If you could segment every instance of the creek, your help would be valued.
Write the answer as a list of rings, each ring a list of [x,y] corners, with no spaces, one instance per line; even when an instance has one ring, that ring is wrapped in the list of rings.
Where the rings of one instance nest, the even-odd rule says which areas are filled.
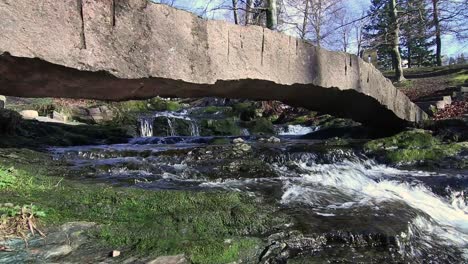
[[[400,169],[379,163],[365,156],[359,149],[329,145],[321,141],[300,139],[300,135],[318,130],[317,128],[294,126],[277,129],[281,143],[266,142],[246,131],[241,136],[250,149],[239,152],[232,141],[240,136],[200,136],[199,122],[184,113],[159,113],[140,118],[140,137],[133,138],[126,144],[56,148],[50,149],[56,159],[68,162],[74,179],[108,183],[120,186],[153,190],[176,190],[209,191],[226,190],[246,193],[254,199],[258,197],[276,206],[295,220],[287,231],[298,230],[302,235],[296,239],[296,247],[289,246],[287,257],[279,255],[273,258],[300,258],[321,263],[342,261],[365,262],[372,260],[386,262],[427,263],[462,263],[468,260],[468,207],[467,203],[468,177],[465,171],[449,170],[425,171],[415,168]],[[166,135],[154,136],[154,120],[161,117],[167,120]],[[173,126],[176,120],[186,120],[189,135],[180,136]]]

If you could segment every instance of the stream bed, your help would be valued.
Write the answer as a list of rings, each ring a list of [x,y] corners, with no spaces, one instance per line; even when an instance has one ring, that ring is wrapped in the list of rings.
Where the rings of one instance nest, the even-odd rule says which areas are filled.
[[[167,137],[146,136],[132,139],[126,144],[56,148],[50,149],[56,159],[67,162],[74,179],[95,182],[103,182],[120,186],[153,190],[233,191],[246,193],[254,199],[259,198],[266,202],[274,205],[294,219],[293,223],[282,234],[282,240],[289,240],[287,249],[273,243],[264,255],[276,261],[270,263],[284,263],[294,259],[298,263],[372,262],[437,263],[466,263],[468,259],[468,208],[467,204],[468,178],[466,171],[423,171],[416,169],[399,169],[375,162],[353,148],[327,145],[320,141],[302,140],[297,136],[280,136],[281,142],[272,143],[254,136],[232,137],[171,136]]]

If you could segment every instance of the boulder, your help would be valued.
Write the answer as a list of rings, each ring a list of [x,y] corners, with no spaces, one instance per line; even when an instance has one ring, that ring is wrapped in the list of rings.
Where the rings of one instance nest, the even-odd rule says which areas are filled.
[[[184,255],[176,255],[174,256],[162,256],[148,262],[146,263],[149,264],[187,264],[189,263],[185,257]]]
[[[95,123],[99,123],[104,121],[108,121],[112,120],[113,116],[113,112],[106,106],[98,106],[100,107],[96,107],[88,109],[88,113],[89,115]]]
[[[20,114],[23,118],[24,119],[34,119],[38,117],[39,117],[39,115],[38,111],[34,110],[24,110],[20,112]]]
[[[52,119],[57,121],[64,122],[68,122],[69,117],[68,116],[63,114],[56,111],[53,111],[52,115]]]

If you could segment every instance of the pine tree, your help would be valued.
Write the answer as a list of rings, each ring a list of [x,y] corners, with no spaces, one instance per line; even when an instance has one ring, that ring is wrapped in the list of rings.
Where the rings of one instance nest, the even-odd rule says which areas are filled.
[[[379,66],[383,69],[391,69],[393,64],[392,59],[391,46],[389,45],[390,39],[390,33],[388,27],[390,23],[390,19],[389,12],[386,12],[389,8],[388,0],[371,0],[371,6],[367,14],[370,16],[370,23],[364,27],[364,37],[370,45],[369,45],[364,48],[369,49],[375,49],[377,52]]]
[[[431,66],[434,62],[434,57],[435,57],[431,48],[435,43],[432,39],[431,24],[431,20],[429,12],[425,5],[425,0],[405,0],[402,3],[403,11],[404,15],[402,21],[402,43],[404,48],[403,51],[403,57],[408,60],[408,67],[417,66],[419,67],[424,66]]]

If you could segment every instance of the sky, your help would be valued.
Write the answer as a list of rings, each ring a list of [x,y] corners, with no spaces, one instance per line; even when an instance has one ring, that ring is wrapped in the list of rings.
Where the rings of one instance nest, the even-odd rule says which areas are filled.
[[[450,56],[456,56],[461,53],[468,54],[468,41],[458,41],[455,37],[451,36],[443,36],[442,41],[442,54]],[[223,0],[179,0],[175,0],[175,7],[199,13],[206,8],[207,3],[211,3],[211,7],[215,7],[221,2],[223,2]],[[370,0],[344,0],[346,5],[353,14],[358,18],[362,13],[367,11],[370,5]],[[217,19],[224,20],[226,17],[226,12],[222,11],[214,12],[207,15],[207,19]],[[172,0],[159,0],[169,2]],[[230,3],[231,1],[224,0],[227,3]]]

